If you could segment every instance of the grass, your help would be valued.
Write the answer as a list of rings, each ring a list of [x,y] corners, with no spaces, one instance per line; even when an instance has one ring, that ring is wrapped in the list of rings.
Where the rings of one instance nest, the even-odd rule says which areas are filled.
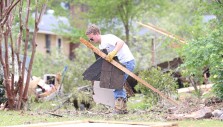
[[[117,121],[134,122],[154,122],[154,121],[146,120],[146,115],[139,116],[137,115],[114,115],[109,117],[105,117],[102,115],[97,116],[93,117],[84,115],[80,116],[79,115],[60,117],[55,117],[51,115],[47,114],[44,115],[34,114],[30,110],[29,112],[15,111],[0,111],[1,117],[0,122],[0,126],[7,126],[18,125],[27,124],[40,123],[45,122],[43,123],[50,122],[54,122],[69,121],[90,120],[113,121],[117,120]],[[178,123],[178,126],[181,127],[218,127],[223,126],[223,122],[218,120],[206,119],[202,120],[190,120],[176,121],[172,121],[170,122]],[[162,121],[155,121],[157,122],[165,122],[161,120]]]
[[[63,121],[63,119],[57,119],[54,117],[52,117],[48,115],[36,115],[31,112],[12,111],[0,111],[1,116],[0,123],[1,126],[10,126],[14,125],[29,124],[33,123],[48,122]],[[64,120],[66,120],[65,118]]]
[[[31,103],[28,107],[29,111],[0,111],[0,126],[4,126],[21,125],[25,124],[44,123],[51,122],[74,121],[79,121],[83,120],[84,121],[88,120],[113,121],[136,122],[171,122],[178,123],[179,127],[218,127],[223,126],[223,122],[219,120],[208,119],[200,120],[193,120],[171,121],[167,121],[164,117],[164,112],[160,111],[153,111],[148,112],[148,104],[143,103],[143,96],[139,95],[136,95],[136,96],[129,99],[128,104],[129,114],[122,115],[106,114],[105,113],[108,109],[104,106],[98,104],[92,109],[88,111],[76,111],[72,105],[68,104],[65,105],[61,108],[55,111],[53,111],[57,106],[61,104],[61,100],[54,101],[41,103]],[[60,116],[53,115],[49,113],[53,113],[58,115]]]
[[[148,107],[150,106],[144,102],[143,103],[143,98],[144,96],[139,94],[135,94],[135,97],[133,97],[129,98],[128,105],[129,108],[131,109],[140,110],[144,110]]]
[[[177,121],[177,122],[179,126],[180,127],[221,127],[223,126],[223,122],[219,120],[205,119],[203,120],[189,120]]]

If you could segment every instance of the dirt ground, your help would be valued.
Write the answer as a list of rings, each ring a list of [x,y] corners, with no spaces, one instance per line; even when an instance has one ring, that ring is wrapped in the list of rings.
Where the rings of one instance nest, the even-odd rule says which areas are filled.
[[[176,120],[195,119],[220,119],[218,118],[213,117],[212,112],[216,110],[222,110],[223,105],[223,101],[221,99],[214,97],[205,97],[205,99],[202,95],[199,99],[197,96],[191,96],[193,94],[189,93],[185,93],[189,95],[191,95],[186,97],[181,98],[179,102],[179,106],[176,108],[177,107],[173,107],[169,108],[165,114],[166,120],[170,121],[172,120]]]
[[[182,120],[189,119],[187,118],[189,117],[182,117],[193,113],[202,109],[206,108],[206,107],[213,111],[217,109],[222,109],[223,105],[223,101],[219,99],[214,97],[210,97],[203,99],[193,95],[194,94],[188,93],[185,95],[178,100],[178,104],[179,104],[177,107],[169,104],[166,105],[162,103],[152,107],[152,108],[146,110],[134,109],[130,109],[128,113],[129,114],[121,115],[114,114],[111,112],[113,112],[112,108],[107,107],[102,105],[100,106],[95,106],[98,108],[92,108],[94,109],[80,111],[80,110],[64,110],[58,109],[50,115],[59,114],[62,116],[73,116],[87,118],[97,118],[105,120],[119,120],[124,121],[128,120],[139,121],[165,121]],[[211,117],[208,119],[217,119],[212,117]],[[189,118],[190,119],[195,119],[193,118]]]
[[[53,111],[54,108],[50,107],[49,109],[41,108],[41,106],[37,107],[30,107],[34,108],[29,111],[24,113],[28,114],[27,113],[32,116],[42,117],[45,116],[51,116],[55,118],[62,119],[67,121],[74,120],[93,120],[114,121],[137,122],[147,122],[151,121],[166,122],[171,122],[190,119],[197,119],[192,117],[191,118],[185,117],[183,116],[186,116],[203,109],[207,107],[212,111],[216,110],[217,109],[222,109],[223,105],[223,101],[214,97],[206,97],[202,96],[199,98],[192,92],[188,93],[185,93],[180,95],[178,100],[177,101],[179,105],[176,107],[167,102],[163,103],[161,103],[150,108],[144,110],[139,108],[137,109],[131,108],[128,110],[128,114],[120,115],[114,114],[112,108],[99,104],[98,104],[94,107],[92,109],[86,110],[75,110],[72,104],[67,103],[62,106],[59,108]],[[218,119],[214,117],[210,117],[208,118],[204,118],[207,119]],[[28,124],[36,123],[36,121],[30,121]],[[51,103],[47,105],[54,105]],[[45,103],[39,103],[43,105]],[[131,101],[131,99],[128,100]]]

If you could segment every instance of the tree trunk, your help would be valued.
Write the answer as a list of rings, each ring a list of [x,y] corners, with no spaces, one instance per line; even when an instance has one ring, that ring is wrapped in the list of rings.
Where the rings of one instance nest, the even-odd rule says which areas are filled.
[[[43,13],[44,13],[46,6],[47,5],[43,5],[41,11],[40,15],[39,16],[38,18],[37,16],[38,12],[36,8],[35,19],[35,27],[33,35],[32,44],[32,52],[30,61],[28,71],[26,83],[23,95],[23,102],[26,102],[27,100],[27,96],[28,90],[30,79],[31,74],[32,66],[33,63],[36,50],[36,45],[37,47],[36,43],[36,39],[37,33],[39,29],[38,30],[38,25],[41,19]]]
[[[126,41],[125,41],[128,46],[129,42],[129,25],[127,24],[125,24],[125,31],[126,37]]]
[[[21,0],[12,1],[10,0],[1,0],[0,3],[0,56],[0,60],[4,73],[4,77],[3,82],[6,89],[6,96],[8,100],[6,103],[7,107],[5,108],[8,108],[12,110],[19,109],[19,110],[23,108],[22,104],[27,102],[28,96],[27,98],[27,93],[29,85],[32,67],[36,49],[36,43],[35,41],[38,30],[38,25],[40,21],[42,15],[45,10],[46,6],[47,5],[43,5],[41,11],[37,17],[38,11],[37,7],[38,8],[40,6],[36,6],[35,25],[32,41],[32,49],[31,60],[29,65],[28,72],[26,79],[28,80],[24,81],[25,75],[25,66],[27,55],[27,51],[30,31],[29,30],[28,24],[30,13],[30,0],[27,0],[27,11],[25,23],[26,31],[26,33],[23,32],[22,10],[23,6],[23,1]],[[19,2],[20,2],[19,12],[20,26],[20,30],[18,34],[17,43],[15,44],[13,43],[12,28],[11,30],[13,23],[13,13],[12,11]],[[14,77],[15,75],[15,59],[14,58],[16,55],[18,62],[16,62],[18,66],[18,71],[19,77],[17,85],[15,85]],[[25,33],[26,36],[25,41],[25,46],[21,47],[22,37]],[[24,50],[23,55],[24,55],[22,63],[21,62],[19,56],[20,58],[20,48]],[[4,51],[3,53],[2,46],[2,42],[4,42]],[[16,45],[17,49],[16,48],[16,53],[14,53],[14,45]],[[10,40],[11,49],[9,46],[9,38]],[[25,87],[23,87],[24,83],[25,82],[26,82]],[[36,5],[38,5],[37,0],[35,4]],[[13,65],[11,69],[11,66],[8,65]]]

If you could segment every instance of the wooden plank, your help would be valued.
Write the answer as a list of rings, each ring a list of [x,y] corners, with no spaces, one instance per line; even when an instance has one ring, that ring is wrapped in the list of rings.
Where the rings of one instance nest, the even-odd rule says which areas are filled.
[[[151,89],[153,91],[160,95],[162,97],[170,102],[175,105],[178,105],[177,102],[176,102],[167,96],[166,96],[158,90],[149,84],[145,81],[143,80],[133,73],[126,68],[124,67],[120,64],[114,60],[113,59],[110,63],[118,68],[127,74],[135,79],[139,82]],[[106,55],[106,54],[102,52],[97,48],[91,44],[91,43],[86,40],[82,38],[80,38],[80,42],[84,44],[94,52],[100,56],[105,59]]]
[[[153,25],[149,23],[148,24],[144,24],[140,22],[136,22],[139,24],[152,30],[162,34],[173,39],[179,40],[181,43],[186,44],[185,40],[184,39],[180,37],[175,35],[168,32]]]
[[[173,122],[132,122],[128,121],[130,122],[122,121],[103,121],[93,120],[89,120],[88,123],[103,123],[114,124],[118,124],[133,125],[140,125],[152,127],[177,127],[178,125],[177,123]]]
[[[80,121],[73,121],[55,122],[46,123],[28,124],[20,125],[10,126],[13,127],[45,127],[62,127],[79,126],[87,126],[87,127],[95,125],[97,126],[101,125],[102,126],[110,126],[114,127],[116,126],[120,127],[121,126],[119,125],[128,127],[128,125],[131,126],[140,126],[145,127],[143,126],[152,127],[178,127],[178,123],[174,122],[135,122],[117,121],[106,121],[88,120],[84,120]]]

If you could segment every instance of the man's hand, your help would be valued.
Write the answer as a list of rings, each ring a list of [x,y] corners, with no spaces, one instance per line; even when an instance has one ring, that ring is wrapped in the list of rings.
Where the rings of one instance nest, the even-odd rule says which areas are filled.
[[[110,62],[114,59],[113,58],[117,53],[117,51],[115,50],[111,51],[105,58],[105,59]]]

